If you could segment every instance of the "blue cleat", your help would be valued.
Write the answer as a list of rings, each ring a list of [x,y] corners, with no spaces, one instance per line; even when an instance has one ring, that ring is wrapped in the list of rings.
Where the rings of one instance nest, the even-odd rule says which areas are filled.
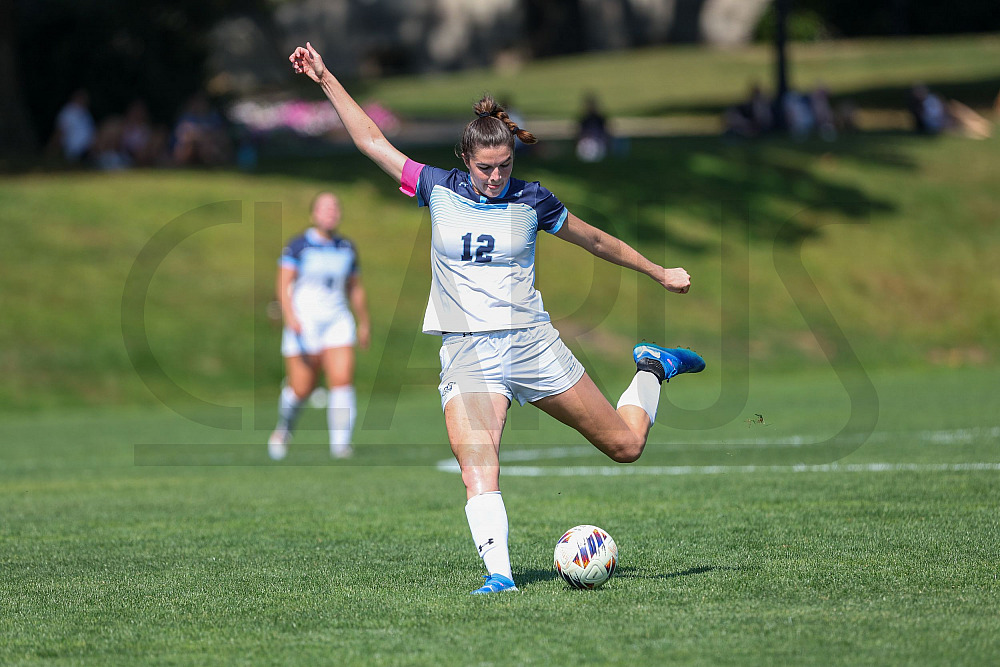
[[[518,590],[513,580],[501,574],[493,574],[489,575],[484,575],[485,583],[481,588],[471,592],[471,594],[486,594]]]
[[[666,348],[650,343],[643,342],[634,347],[633,355],[638,371],[645,371],[652,372],[657,378],[661,384],[679,374],[701,372],[706,366],[705,362],[697,353],[685,348]]]

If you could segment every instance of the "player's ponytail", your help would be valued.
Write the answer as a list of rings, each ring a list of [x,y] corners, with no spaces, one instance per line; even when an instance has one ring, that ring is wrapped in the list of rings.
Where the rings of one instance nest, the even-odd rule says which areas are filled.
[[[459,156],[466,155],[471,156],[476,150],[487,147],[508,146],[513,150],[516,137],[526,144],[533,144],[538,141],[533,134],[519,127],[508,115],[505,109],[496,102],[492,96],[486,95],[472,106],[477,117],[466,126],[461,142],[456,151]]]

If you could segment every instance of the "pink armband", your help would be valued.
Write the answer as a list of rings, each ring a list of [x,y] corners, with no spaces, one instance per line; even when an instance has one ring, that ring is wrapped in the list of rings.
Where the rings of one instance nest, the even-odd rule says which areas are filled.
[[[416,195],[416,189],[421,171],[425,165],[411,160],[407,159],[404,165],[401,178],[401,185],[400,190],[408,196],[412,197]]]

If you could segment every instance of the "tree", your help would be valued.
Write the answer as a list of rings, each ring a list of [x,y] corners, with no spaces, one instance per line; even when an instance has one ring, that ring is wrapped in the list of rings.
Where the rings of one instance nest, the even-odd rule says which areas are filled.
[[[0,0],[0,96],[4,101],[0,106],[0,156],[6,156],[31,153],[37,145],[36,139],[26,104],[21,92],[21,84],[19,74],[17,40],[17,18],[13,0]]]
[[[74,89],[87,88],[91,94],[93,112],[97,118],[122,111],[133,99],[144,99],[156,121],[170,122],[186,99],[203,88],[210,31],[220,19],[231,13],[271,12],[269,0],[149,0],[142,2],[127,0],[0,0],[5,5],[13,4],[19,19],[19,28],[14,38],[15,52],[32,53],[45,48],[45,75],[34,75],[20,81],[20,92],[40,134],[48,136],[57,113]],[[18,88],[16,82],[0,79],[5,96]]]

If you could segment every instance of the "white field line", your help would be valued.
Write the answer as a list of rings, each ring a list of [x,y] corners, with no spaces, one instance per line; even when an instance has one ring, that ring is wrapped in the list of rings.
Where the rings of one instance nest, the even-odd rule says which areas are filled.
[[[978,427],[947,430],[931,430],[888,432],[876,432],[866,437],[862,434],[851,434],[837,438],[838,445],[851,441],[876,443],[902,438],[939,445],[956,445],[967,444],[980,440],[1000,439],[1000,427]],[[830,438],[831,434],[815,435],[790,434],[785,436],[730,439],[723,441],[700,441],[693,439],[674,445],[668,443],[655,445],[661,447],[696,446],[700,449],[735,449],[761,447],[782,447],[793,448],[820,444]],[[544,452],[551,451],[576,450],[572,457],[587,450],[587,446],[577,448],[554,448],[550,450],[526,450],[509,452],[520,457],[529,452],[537,451],[543,455],[535,457],[541,459],[566,458],[571,455],[544,456]],[[529,458],[513,458],[508,460],[532,460]]]
[[[691,466],[631,466],[619,465],[597,466],[541,466],[507,465],[506,463],[576,458],[593,454],[597,451],[591,445],[505,451],[501,455],[504,476],[563,476],[696,475],[753,473],[762,472],[888,472],[899,471],[1000,471],[1000,463],[880,463],[799,465]],[[902,437],[929,443],[946,445],[967,444],[980,439],[1000,439],[1000,427],[984,427],[947,430],[931,430],[873,434],[869,441],[880,441]],[[774,446],[785,447],[798,447],[823,441],[823,436],[791,435],[779,438],[759,438],[721,442],[689,443],[700,448],[724,448]],[[444,472],[459,473],[461,469],[453,458],[438,462],[437,469]]]
[[[580,476],[668,476],[767,473],[800,473],[807,472],[820,473],[843,472],[944,472],[967,471],[1000,471],[1000,462],[994,463],[989,462],[945,464],[889,463],[880,462],[861,464],[828,464],[810,465],[800,464],[784,466],[773,465],[719,466],[576,466],[560,467],[515,465],[502,467],[503,476],[536,477],[553,476],[557,477]],[[455,460],[445,460],[437,463],[437,470],[444,472],[460,473],[460,468]]]
[[[904,438],[932,444],[950,445],[971,443],[977,440],[1000,439],[1000,426],[992,427],[894,432],[876,432],[864,440],[868,442],[882,442],[893,439]],[[763,437],[700,442],[693,439],[683,444],[705,449],[728,449],[762,447],[799,447],[822,443],[830,436],[792,434],[787,436],[768,438]],[[524,461],[572,458],[594,453],[595,449],[587,444],[579,446],[520,450],[501,452],[501,461]],[[853,438],[861,443],[862,435],[852,435],[838,439],[838,444]]]

